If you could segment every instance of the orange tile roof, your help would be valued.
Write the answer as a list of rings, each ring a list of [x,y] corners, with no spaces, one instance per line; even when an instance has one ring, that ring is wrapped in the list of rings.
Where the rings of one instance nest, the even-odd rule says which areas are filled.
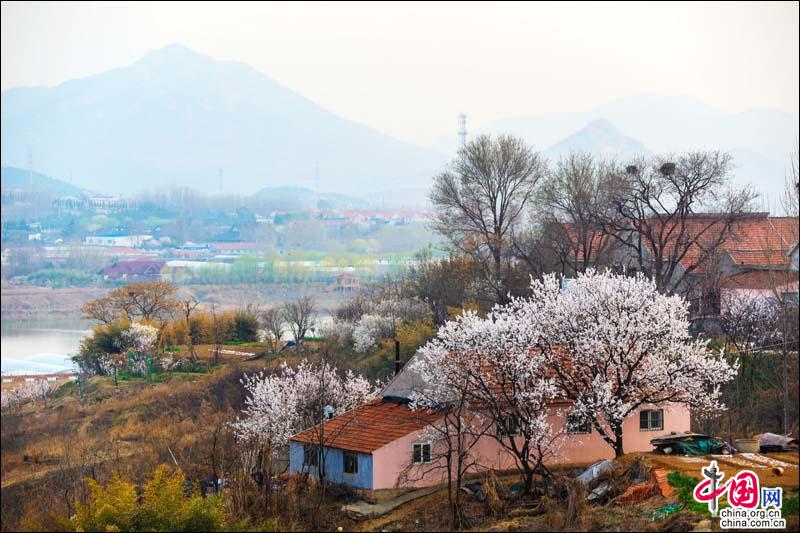
[[[423,410],[413,411],[406,405],[383,399],[376,399],[334,418],[324,423],[325,438],[324,446],[362,453],[370,453],[388,444],[413,432],[423,429],[439,418],[438,414]],[[319,443],[318,425],[293,436],[290,440],[307,444]]]
[[[726,277],[720,280],[720,287],[731,289],[776,289],[786,287],[790,285],[797,287],[799,277],[798,272],[785,270],[778,271],[772,270],[752,270]]]
[[[596,261],[598,257],[613,241],[613,237],[609,234],[604,233],[601,229],[587,229],[585,238],[589,241],[589,260]],[[582,262],[584,258],[584,252],[579,231],[575,224],[571,223],[563,223],[564,233],[569,242],[569,246],[575,249],[576,255],[575,259]]]
[[[770,217],[768,213],[752,213],[732,225],[720,248],[729,254],[732,260],[739,265],[755,267],[786,268],[790,262],[788,254],[797,243],[800,236],[797,217]],[[725,226],[724,222],[718,215],[710,213],[697,213],[687,218],[682,239],[686,242],[696,240],[679,260],[684,268],[694,268],[696,272],[700,272],[712,266],[708,254],[712,250]],[[591,251],[593,261],[607,239],[595,239]],[[572,240],[578,236],[570,224],[565,224],[566,233]],[[668,242],[665,252],[668,256],[671,252]],[[675,233],[672,238],[678,238]]]
[[[797,243],[800,232],[797,217],[763,217],[743,220],[734,225],[731,236],[727,239],[724,246],[734,261],[738,264],[760,266],[787,266],[790,262],[788,253]]]

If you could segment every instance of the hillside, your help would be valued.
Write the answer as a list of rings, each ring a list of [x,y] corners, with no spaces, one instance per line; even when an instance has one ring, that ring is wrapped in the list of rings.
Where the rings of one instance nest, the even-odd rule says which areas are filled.
[[[450,531],[446,487],[420,491],[419,498],[406,498],[403,490],[390,490],[362,495],[333,485],[319,508],[301,494],[302,480],[290,481],[279,475],[273,497],[281,513],[261,523],[259,496],[242,488],[249,474],[227,424],[237,418],[244,404],[244,390],[240,382],[242,375],[279,364],[275,359],[246,362],[232,358],[208,372],[158,375],[152,384],[141,378],[125,378],[116,391],[110,377],[95,377],[84,384],[82,402],[76,384],[65,385],[46,405],[39,403],[4,413],[0,443],[2,447],[2,501],[0,508],[3,530],[50,530],[64,528],[75,509],[69,505],[83,493],[85,478],[94,478],[105,484],[113,472],[140,484],[158,464],[178,464],[193,487],[215,475],[224,475],[232,484],[224,492],[229,503],[230,520],[235,520],[242,504],[254,515],[228,524],[239,531],[327,531]],[[489,496],[482,500],[465,491],[463,498],[464,514],[471,531],[542,531],[565,530],[608,531],[691,531],[707,517],[690,508],[655,522],[652,514],[682,496],[678,487],[672,496],[657,495],[629,505],[587,503],[585,489],[534,506],[514,500],[512,494],[519,475],[508,471],[493,478],[473,477]],[[622,468],[606,478],[613,481],[617,495],[633,483],[626,477],[640,465],[681,473],[685,480],[695,476],[703,458],[647,454],[628,454],[621,459]],[[765,484],[784,486],[785,498],[797,502],[797,466],[791,466],[783,477],[770,476],[764,468],[758,471]],[[390,506],[389,512],[367,517],[344,511],[343,506],[352,502]],[[776,460],[797,465],[797,454],[770,454]],[[553,469],[561,482],[577,470],[569,466]],[[719,458],[725,469],[742,469],[733,457]],[[798,527],[796,511],[788,513],[788,530]],[[200,350],[201,359],[208,361],[208,346]],[[399,505],[392,504],[395,498],[411,500]],[[497,489],[488,489],[490,483],[496,483]],[[313,483],[303,490],[314,491]]]
[[[607,120],[598,119],[589,123],[585,127],[552,146],[544,152],[547,157],[554,160],[575,152],[592,153],[595,157],[622,160],[630,159],[637,156],[646,155],[648,152],[644,145],[638,141],[624,135]]]
[[[287,200],[291,202],[297,203],[305,207],[316,207],[320,201],[326,202],[330,207],[339,208],[345,207],[352,208],[363,208],[369,205],[366,200],[353,196],[334,193],[318,193],[308,188],[300,187],[286,187],[266,187],[256,192],[254,196],[276,200]]]
[[[53,196],[77,196],[84,192],[81,188],[75,186],[69,183],[38,172],[16,167],[4,166],[0,170],[0,179],[2,188],[11,188],[50,194]]]
[[[349,194],[381,191],[410,186],[425,186],[445,159],[434,151],[404,143],[332,113],[243,63],[217,60],[192,51],[178,44],[151,52],[132,65],[85,78],[68,81],[55,87],[16,88],[2,92],[3,161],[20,166],[32,151],[37,167],[52,175],[74,175],[80,186],[107,192],[129,193],[167,185],[191,186],[209,193],[220,189],[219,169],[223,175],[223,190],[249,194],[264,187],[307,184],[318,174],[318,190]]]
[[[79,401],[79,388],[73,383],[63,386],[46,407],[40,404],[23,406],[21,410],[3,413],[2,436],[2,465],[3,481],[2,514],[3,530],[25,529],[22,520],[52,527],[65,519],[70,511],[64,497],[75,498],[84,478],[88,476],[106,477],[111,471],[139,480],[158,464],[173,463],[172,453],[193,483],[212,474],[212,465],[209,459],[212,434],[243,405],[243,390],[239,381],[243,372],[263,368],[264,364],[233,363],[206,374],[177,373],[161,378],[159,383],[150,384],[140,378],[122,381],[117,392],[109,378],[93,378],[84,385],[85,401]],[[52,486],[60,487],[54,494]]]

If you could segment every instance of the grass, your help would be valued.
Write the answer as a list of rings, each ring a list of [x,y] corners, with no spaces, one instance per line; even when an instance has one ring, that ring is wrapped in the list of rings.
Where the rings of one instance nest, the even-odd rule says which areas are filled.
[[[266,343],[260,342],[254,342],[232,341],[226,341],[222,344],[225,346],[253,347],[260,348],[264,348],[267,346]]]
[[[789,516],[798,516],[799,513],[800,515],[798,499],[798,494],[796,493],[792,495],[788,495],[784,494],[782,509],[782,514],[784,517]]]
[[[693,490],[699,481],[698,478],[686,475],[679,472],[670,472],[667,477],[669,482],[676,490],[677,498],[680,503],[685,504],[687,509],[695,513],[702,514],[708,514],[708,509],[707,504],[695,501],[693,494]],[[794,489],[795,494],[788,495],[784,494],[782,509],[782,516],[798,516],[798,500],[797,489]],[[721,509],[729,506],[727,499],[721,497],[718,501],[719,507]]]
[[[689,476],[678,472],[670,472],[667,476],[667,480],[672,487],[676,489],[677,497],[678,501],[686,506],[686,508],[693,512],[701,514],[709,512],[707,504],[700,503],[695,500],[692,493],[695,487],[699,482],[698,478]],[[720,508],[727,506],[721,499],[719,503]]]

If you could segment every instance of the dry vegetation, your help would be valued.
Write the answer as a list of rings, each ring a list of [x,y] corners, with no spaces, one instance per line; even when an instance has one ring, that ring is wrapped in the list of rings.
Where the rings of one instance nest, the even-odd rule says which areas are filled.
[[[114,471],[139,484],[152,473],[154,465],[178,463],[192,484],[224,471],[230,477],[236,468],[236,455],[232,437],[223,424],[237,415],[243,402],[243,390],[239,381],[241,374],[280,364],[274,357],[249,362],[229,354],[224,365],[212,368],[208,373],[166,373],[157,384],[139,378],[122,381],[116,390],[110,377],[94,377],[85,386],[83,402],[74,383],[64,386],[47,408],[29,404],[16,411],[4,413],[2,427],[2,530],[63,528],[74,511],[74,502],[86,496],[85,478],[90,477],[104,483]],[[447,531],[450,527],[445,488],[406,504],[381,517],[356,522],[339,511],[343,502],[355,496],[349,491],[330,490],[324,503],[312,513],[305,506],[316,489],[313,483],[294,480],[270,502],[259,502],[258,495],[234,488],[228,491],[232,525],[250,530],[267,529],[294,530],[310,528],[325,530],[414,530]],[[658,495],[636,506],[588,506],[582,494],[562,500],[544,498],[538,506],[505,506],[496,495],[519,481],[516,475],[502,476],[485,503],[467,497],[464,509],[469,529],[487,531],[574,530],[642,530],[647,531],[690,530],[704,517],[686,511],[661,522],[652,522],[652,511],[670,501]],[[644,462],[695,477],[706,458],[688,458],[643,454]],[[789,493],[796,494],[798,482],[797,465],[776,478],[768,468],[759,471],[763,484],[784,486]],[[772,458],[795,465],[799,462],[796,454],[771,454]],[[722,457],[719,464],[732,470],[742,468]],[[200,346],[201,360],[212,356],[208,346]],[[253,516],[280,516],[259,521]],[[570,467],[558,469],[564,474]]]
[[[79,399],[79,387],[74,382],[61,388],[47,408],[37,404],[27,404],[16,410],[2,413],[2,529],[56,528],[74,512],[73,502],[85,495],[84,477],[105,481],[115,471],[138,483],[159,464],[178,464],[185,472],[188,480],[195,483],[229,467],[235,459],[232,437],[225,428],[225,422],[235,417],[243,404],[244,392],[239,381],[243,374],[279,364],[275,358],[246,362],[235,356],[228,356],[229,362],[206,373],[172,373],[158,376],[161,382],[149,383],[140,377],[124,381],[115,389],[111,377],[94,377],[84,384],[84,400]],[[208,347],[202,347],[201,356],[209,354]]]

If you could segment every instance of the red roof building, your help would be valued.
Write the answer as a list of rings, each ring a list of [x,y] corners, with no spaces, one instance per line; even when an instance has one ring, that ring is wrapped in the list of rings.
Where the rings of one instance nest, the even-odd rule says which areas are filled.
[[[101,273],[105,279],[114,281],[134,279],[143,279],[154,280],[160,278],[162,268],[166,265],[166,261],[155,259],[138,259],[127,261],[119,261],[103,269]]]

